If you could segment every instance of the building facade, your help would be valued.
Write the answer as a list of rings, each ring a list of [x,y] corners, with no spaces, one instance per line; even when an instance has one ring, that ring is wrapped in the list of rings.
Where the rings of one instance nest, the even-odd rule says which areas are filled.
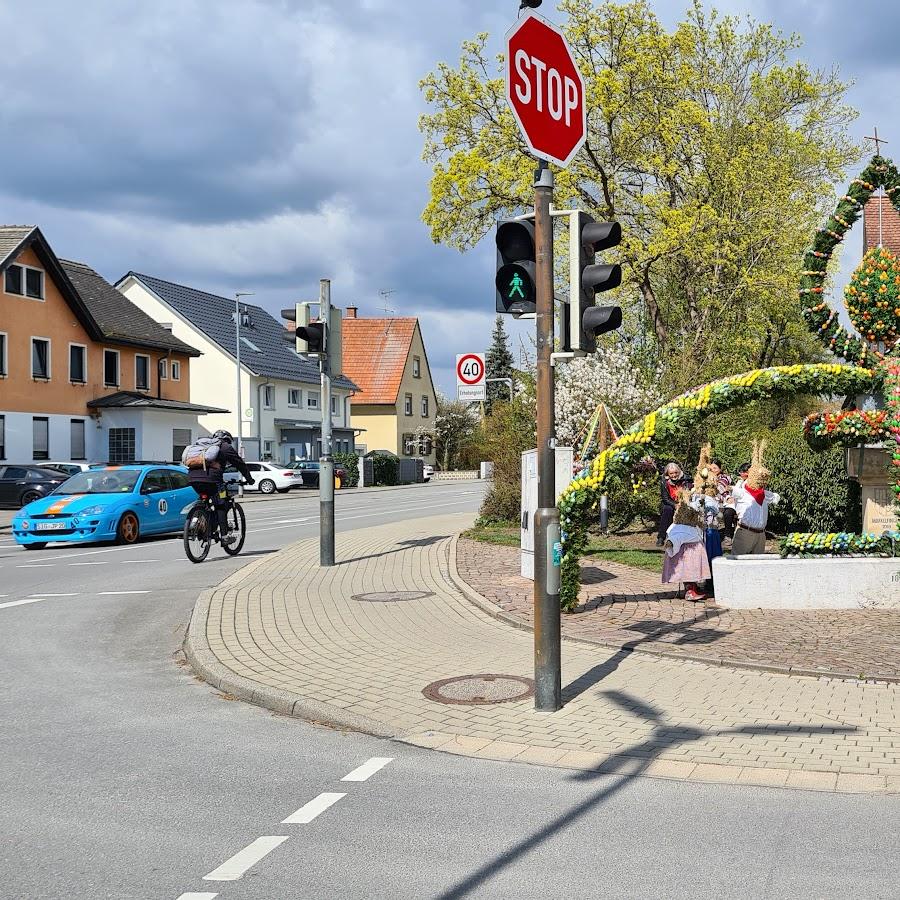
[[[436,396],[418,319],[410,317],[386,318],[359,318],[355,307],[348,307],[343,323],[343,357],[345,374],[360,388],[351,401],[352,425],[360,431],[357,440],[360,451],[387,450],[401,457],[420,457],[430,464],[434,462],[434,424],[436,413]]]
[[[20,463],[48,461],[128,462],[137,459],[167,461],[180,458],[180,448],[197,431],[197,414],[209,412],[189,402],[191,366],[199,351],[175,337],[132,305],[95,271],[85,264],[58,259],[38,227],[0,227],[0,459]]]
[[[201,418],[201,425],[210,432],[223,427],[242,438],[245,458],[288,463],[296,459],[317,459],[321,454],[321,402],[320,379],[317,363],[298,356],[286,339],[283,325],[259,306],[241,303],[240,351],[241,419],[233,412],[212,413]],[[221,405],[225,398],[232,398],[231,409],[237,407],[237,335],[234,300],[132,271],[118,281],[117,288],[146,314],[171,330],[173,335],[197,347],[203,354],[192,367],[191,402]],[[354,452],[354,431],[351,425],[350,396],[355,386],[347,378],[335,377],[332,383],[331,414],[335,452]]]

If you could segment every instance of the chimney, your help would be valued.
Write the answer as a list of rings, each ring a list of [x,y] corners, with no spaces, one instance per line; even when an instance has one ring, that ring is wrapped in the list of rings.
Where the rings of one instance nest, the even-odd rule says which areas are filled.
[[[347,306],[346,309],[346,318],[351,319],[356,319],[357,317],[358,307],[354,306]]]

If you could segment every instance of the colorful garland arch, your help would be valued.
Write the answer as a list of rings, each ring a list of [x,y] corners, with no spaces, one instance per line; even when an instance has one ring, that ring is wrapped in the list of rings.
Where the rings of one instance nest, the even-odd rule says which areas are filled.
[[[579,582],[579,560],[587,546],[589,526],[596,520],[600,497],[604,490],[604,483],[613,469],[626,470],[676,431],[695,424],[710,415],[743,405],[757,399],[805,393],[823,395],[843,395],[863,393],[878,388],[878,374],[871,369],[834,364],[813,364],[772,367],[724,378],[694,389],[666,403],[633,426],[607,449],[592,460],[589,467],[576,478],[560,496],[559,506],[563,545],[561,602],[563,609],[570,610],[576,607]]]

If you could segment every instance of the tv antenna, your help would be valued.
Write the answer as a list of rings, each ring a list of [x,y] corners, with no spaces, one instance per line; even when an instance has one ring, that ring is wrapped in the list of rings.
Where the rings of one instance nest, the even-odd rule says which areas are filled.
[[[379,293],[382,299],[383,306],[381,308],[387,318],[389,313],[395,313],[396,309],[390,307],[388,303],[388,297],[397,291],[394,289],[380,290]]]

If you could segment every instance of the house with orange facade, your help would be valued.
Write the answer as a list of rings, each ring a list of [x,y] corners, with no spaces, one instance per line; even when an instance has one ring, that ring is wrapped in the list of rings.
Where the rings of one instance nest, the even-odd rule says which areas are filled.
[[[58,258],[37,226],[0,226],[0,462],[91,461],[122,463],[139,460],[178,461],[183,448],[202,432],[197,423],[200,415],[221,410],[190,403],[190,365],[201,354],[137,308],[88,265]]]

